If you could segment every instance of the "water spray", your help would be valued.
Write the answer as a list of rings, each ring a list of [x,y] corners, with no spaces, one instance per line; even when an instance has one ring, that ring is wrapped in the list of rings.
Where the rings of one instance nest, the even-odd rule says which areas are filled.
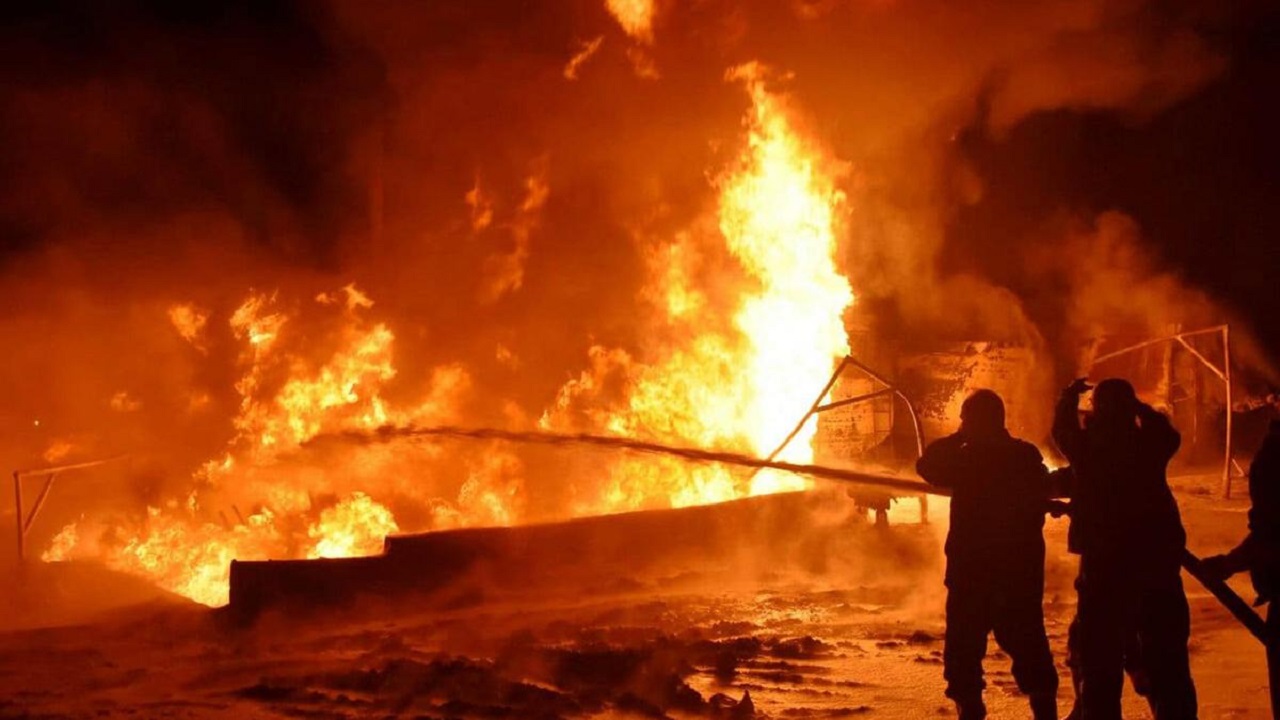
[[[844,482],[914,494],[950,495],[949,490],[893,475],[819,465],[794,463],[755,457],[739,453],[670,445],[614,436],[560,433],[541,431],[516,431],[493,428],[468,428],[453,426],[385,426],[366,432],[353,431],[321,435],[305,443],[304,448],[328,441],[365,443],[386,442],[403,439],[434,437],[483,441],[496,441],[555,446],[584,446],[662,455],[693,462],[726,464],[757,469],[769,469],[817,478]]]

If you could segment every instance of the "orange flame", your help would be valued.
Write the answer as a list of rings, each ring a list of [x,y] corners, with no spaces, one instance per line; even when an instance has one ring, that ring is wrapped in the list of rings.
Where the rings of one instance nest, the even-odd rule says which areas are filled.
[[[847,281],[837,270],[834,258],[838,250],[836,218],[844,199],[834,183],[831,164],[816,145],[799,135],[784,98],[767,91],[761,67],[751,64],[732,71],[729,79],[744,82],[753,104],[746,121],[747,143],[741,158],[719,180],[718,232],[685,232],[653,253],[650,286],[645,293],[666,317],[662,330],[687,340],[659,350],[652,362],[639,363],[623,350],[595,347],[590,352],[591,368],[565,386],[540,423],[548,429],[589,429],[654,440],[767,454],[788,434],[837,360],[849,353],[842,315],[855,299]],[[803,479],[768,472],[753,475],[750,482],[724,467],[684,467],[671,460],[623,458],[614,465],[609,483],[595,494],[579,498],[578,512],[606,512],[656,505],[686,506],[803,487]],[[723,242],[743,276],[728,319],[699,276],[707,274],[716,241]],[[811,462],[816,421],[809,423],[782,455],[794,462]],[[625,399],[611,407],[606,399],[618,386]]]
[[[200,487],[183,502],[150,508],[137,522],[95,529],[86,520],[68,526],[56,536],[44,559],[52,561],[83,557],[98,557],[112,568],[146,577],[160,586],[208,605],[226,603],[230,560],[293,556],[338,557],[379,551],[385,535],[399,528],[391,511],[367,493],[339,488],[325,470],[283,463],[283,457],[322,432],[372,428],[392,422],[407,423],[447,411],[450,393],[465,385],[465,374],[447,368],[436,371],[434,393],[414,407],[392,409],[382,396],[382,387],[397,375],[392,363],[394,335],[385,324],[365,322],[362,315],[374,302],[353,285],[339,292],[318,295],[315,302],[342,312],[333,352],[319,365],[285,353],[280,345],[290,321],[273,294],[251,293],[228,320],[234,336],[245,344],[240,357],[244,372],[234,386],[241,397],[239,412],[232,422],[235,434],[224,456],[204,464],[197,473]],[[385,456],[353,454],[349,465],[333,471],[358,478],[386,472]],[[181,336],[189,340],[188,310],[181,304],[170,310],[170,319]],[[250,497],[251,510],[243,516],[231,497]],[[297,549],[299,528],[305,528],[306,548]]]
[[[749,152],[739,168],[722,182],[720,226],[731,251],[761,288],[746,299],[735,320],[751,348],[744,368],[753,391],[747,398],[748,433],[756,452],[767,452],[792,429],[792,424],[809,409],[815,386],[831,373],[833,359],[850,354],[842,314],[855,300],[847,279],[838,272],[833,259],[837,249],[834,218],[845,197],[822,171],[821,156],[792,129],[783,99],[767,91],[762,67],[753,63],[731,70],[729,78],[744,82],[754,104],[749,122]],[[817,418],[813,418],[780,457],[794,462],[810,462]],[[795,478],[761,473],[752,492],[776,491],[795,484]]]
[[[470,376],[459,366],[437,368],[428,396],[406,406],[388,402],[383,389],[398,376],[393,362],[394,334],[388,325],[366,320],[374,301],[352,285],[314,298],[340,324],[321,346],[331,348],[321,359],[291,353],[296,320],[272,293],[252,292],[228,319],[232,335],[241,343],[238,411],[232,422],[234,436],[222,456],[206,462],[197,473],[197,488],[184,501],[148,508],[145,517],[100,527],[82,519],[59,532],[45,559],[91,557],[208,605],[227,602],[229,560],[277,557],[335,557],[375,552],[400,523],[385,503],[396,497],[420,501],[433,528],[521,522],[525,504],[521,461],[508,450],[495,449],[471,466],[453,501],[420,493],[421,463],[439,449],[371,446],[348,450],[329,467],[307,466],[292,457],[302,444],[322,433],[452,419]],[[652,250],[645,298],[657,309],[654,341],[639,360],[621,349],[592,348],[589,369],[563,387],[539,423],[552,429],[587,429],[655,440],[765,454],[785,436],[837,359],[848,352],[842,317],[854,297],[837,268],[837,222],[844,200],[835,183],[834,162],[800,132],[785,97],[768,90],[762,68],[749,64],[730,72],[730,79],[743,84],[753,104],[744,122],[746,141],[741,157],[714,182],[719,195],[715,214]],[[801,487],[804,480],[765,472],[748,477],[724,467],[683,465],[674,460],[624,456],[609,466],[591,468],[591,484],[574,489],[572,514],[608,512],[648,506],[685,506]],[[189,305],[174,305],[168,317],[178,334],[203,351],[208,314]],[[787,448],[784,458],[797,462],[812,461],[812,424]],[[530,184],[522,214],[532,216],[548,195],[540,178]],[[527,246],[495,277],[519,279]]]
[[[204,333],[208,318],[207,313],[188,303],[189,304],[176,304],[169,308],[168,315],[172,324],[182,338],[202,352],[206,350],[204,343]]]
[[[385,536],[400,530],[390,511],[361,492],[356,492],[344,501],[322,512],[318,521],[309,528],[308,535],[315,541],[315,545],[307,555],[312,558],[336,558],[375,554],[380,551]]]
[[[656,13],[655,0],[606,0],[606,7],[627,34],[639,41],[647,43],[652,42],[653,36],[653,23]]]

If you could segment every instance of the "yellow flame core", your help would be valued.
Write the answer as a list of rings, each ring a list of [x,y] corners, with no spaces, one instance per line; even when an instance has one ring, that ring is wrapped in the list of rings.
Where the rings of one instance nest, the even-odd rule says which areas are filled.
[[[739,169],[723,181],[719,225],[733,255],[759,284],[759,292],[747,298],[735,320],[751,346],[744,369],[753,391],[745,400],[750,424],[747,431],[756,452],[769,453],[809,408],[816,388],[831,372],[833,360],[850,353],[842,315],[855,300],[848,281],[836,268],[836,212],[845,200],[831,178],[820,170],[820,155],[793,130],[782,98],[767,91],[761,67],[750,63],[731,72],[729,77],[744,82],[754,105],[748,124],[748,151]],[[784,460],[810,463],[817,419],[812,419],[781,455]],[[794,476],[759,474],[752,492],[778,490],[796,483]]]
[[[375,389],[397,375],[390,358],[394,336],[384,324],[378,324],[370,328],[352,332],[343,348],[313,374],[300,372],[286,382],[272,402],[263,404],[249,404],[235,424],[242,437],[256,438],[261,446],[283,445],[292,448],[319,434],[329,424],[339,423],[344,426],[371,429],[386,424],[389,418],[385,405]]]
[[[307,556],[313,558],[336,558],[375,554],[380,551],[386,536],[400,530],[391,512],[362,492],[356,492],[346,500],[322,512],[318,521],[309,528],[308,534],[316,543]]]
[[[646,298],[666,316],[659,329],[681,340],[658,350],[643,364],[619,349],[591,348],[591,367],[563,388],[540,424],[550,429],[599,431],[666,442],[768,454],[789,434],[838,360],[849,352],[842,314],[855,301],[847,280],[836,270],[837,214],[844,200],[828,170],[833,164],[797,131],[784,97],[768,92],[761,67],[752,64],[732,71],[730,79],[744,83],[753,105],[745,121],[747,141],[741,157],[715,184],[720,193],[714,227],[682,233],[653,251]],[[578,513],[619,511],[657,505],[686,506],[804,487],[801,478],[769,472],[747,475],[721,467],[693,467],[663,458],[621,458],[615,462],[606,486],[578,498]],[[743,275],[727,317],[705,279],[708,260],[722,241]],[[816,422],[810,422],[788,446],[784,459],[809,463]],[[624,400],[611,406],[601,400],[617,393],[618,385]]]
[[[628,35],[643,42],[651,42],[653,35],[653,23],[656,12],[655,0],[606,0],[605,4],[607,8]]]

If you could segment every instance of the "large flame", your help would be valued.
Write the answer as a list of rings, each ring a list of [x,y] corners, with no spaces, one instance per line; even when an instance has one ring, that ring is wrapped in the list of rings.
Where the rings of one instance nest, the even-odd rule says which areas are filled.
[[[397,375],[392,362],[394,335],[384,323],[369,323],[362,316],[374,303],[353,285],[337,293],[321,294],[314,301],[335,311],[331,354],[320,364],[281,351],[280,344],[292,322],[274,294],[253,292],[229,317],[231,334],[242,343],[242,375],[234,386],[242,399],[232,423],[235,433],[224,456],[205,463],[197,472],[198,487],[184,501],[148,508],[145,516],[94,532],[84,522],[71,524],[58,533],[43,559],[52,561],[82,557],[98,557],[115,569],[146,577],[160,586],[211,606],[227,602],[230,560],[296,556],[341,557],[378,552],[386,535],[400,528],[388,507],[357,487],[367,483],[388,491],[396,488],[385,476],[403,474],[395,459],[406,453],[390,454],[378,448],[348,454],[343,464],[322,469],[285,460],[305,442],[324,432],[372,429],[386,424],[436,420],[447,414],[452,395],[467,382],[465,373],[448,367],[437,371],[432,394],[409,408],[393,408],[382,396],[383,386]],[[170,319],[180,336],[202,350],[205,313],[180,303],[169,310]],[[501,474],[480,472],[471,479],[461,510],[450,510],[447,525],[470,524],[465,505],[471,496],[485,492],[491,477],[504,482],[498,491],[509,498],[520,494]],[[511,518],[487,509],[477,515],[490,525]],[[248,498],[243,510],[234,500]]]
[[[849,353],[842,314],[855,301],[847,280],[837,271],[837,213],[844,200],[833,179],[830,162],[815,144],[800,135],[784,97],[767,90],[764,69],[754,63],[732,70],[728,78],[744,83],[753,103],[745,122],[747,141],[740,159],[715,183],[720,191],[715,228],[701,226],[657,246],[651,258],[651,282],[646,294],[664,317],[660,333],[678,339],[642,363],[618,349],[592,348],[590,369],[563,387],[555,405],[541,420],[545,428],[596,430],[669,442],[769,454],[786,436],[809,408],[816,390],[829,375],[836,360]],[[720,467],[687,467],[672,461],[645,458],[618,460],[607,486],[578,499],[578,512],[605,512],[658,505],[687,506],[803,487],[803,479],[769,471],[748,476]],[[738,265],[739,284],[726,315],[707,287],[717,243],[723,244]],[[782,454],[786,460],[810,463],[816,419],[806,425]],[[601,400],[615,383],[626,388],[621,407],[603,408]]]
[[[296,458],[300,446],[321,434],[399,424],[455,422],[458,401],[470,378],[458,367],[437,368],[427,396],[407,405],[388,401],[385,389],[397,376],[392,328],[368,319],[374,301],[353,285],[315,297],[312,308],[328,314],[327,330],[301,326],[295,312],[276,293],[252,292],[226,321],[239,349],[238,405],[227,450],[198,469],[195,489],[182,500],[148,508],[143,516],[95,528],[86,519],[62,529],[44,556],[49,560],[91,556],[208,605],[226,603],[230,560],[281,557],[339,557],[377,552],[385,535],[404,525],[391,510],[392,499],[413,500],[416,529],[513,524],[525,519],[523,464],[510,449],[493,448],[467,467],[452,498],[443,498],[424,481],[440,448],[368,446],[347,449],[321,466]],[[539,422],[547,428],[601,431],[686,445],[768,454],[790,431],[837,360],[849,351],[842,317],[854,297],[837,267],[837,219],[843,201],[828,157],[800,132],[785,97],[769,90],[763,68],[748,64],[729,73],[751,97],[742,154],[713,181],[720,195],[713,214],[673,238],[649,244],[650,281],[643,295],[655,311],[653,344],[641,358],[617,348],[594,347],[587,371],[564,386]],[[589,514],[646,507],[702,504],[802,487],[803,479],[769,472],[748,475],[721,466],[685,465],[670,459],[622,456],[580,472],[568,514]],[[205,358],[210,349],[210,311],[178,302],[167,313],[174,330]],[[808,424],[785,450],[785,460],[810,462],[815,423]],[[528,208],[539,206],[548,192],[542,180],[530,185]],[[468,196],[474,210],[483,203],[478,188]]]
[[[758,292],[747,297],[735,320],[751,347],[745,369],[752,391],[747,400],[748,434],[756,451],[766,452],[792,429],[792,424],[810,408],[815,387],[830,374],[834,360],[850,353],[842,314],[855,301],[847,279],[838,272],[833,259],[837,249],[834,218],[845,197],[821,170],[821,156],[792,129],[782,99],[766,90],[763,68],[753,63],[732,71],[729,77],[745,82],[754,104],[749,126],[749,151],[740,168],[723,182],[719,225],[733,254],[760,286]],[[810,462],[817,418],[813,418],[781,455],[786,460]],[[774,489],[779,479],[760,476],[767,481],[752,491]]]
[[[626,32],[634,38],[643,42],[651,42],[653,37],[653,22],[656,11],[655,0],[605,0],[606,7]]]

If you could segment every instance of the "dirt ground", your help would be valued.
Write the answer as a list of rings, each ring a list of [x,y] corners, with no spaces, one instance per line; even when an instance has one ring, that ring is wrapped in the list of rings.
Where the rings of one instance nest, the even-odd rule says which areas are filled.
[[[250,628],[231,626],[225,614],[154,593],[87,567],[63,567],[26,582],[41,592],[10,603],[9,625],[67,623],[56,627],[13,629],[0,635],[0,718],[266,718],[480,718],[633,717],[912,718],[955,715],[943,694],[941,564],[933,561],[895,575],[876,565],[876,547],[914,543],[937,559],[944,522],[880,529],[854,524],[848,533],[871,538],[842,563],[753,569],[711,565],[676,574],[639,578],[620,573],[592,588],[464,589],[410,602],[371,601],[337,615],[268,614]],[[1263,649],[1194,580],[1186,579],[1193,613],[1192,658],[1204,718],[1268,718]],[[1179,495],[1194,552],[1208,554],[1227,549],[1244,531],[1247,500],[1218,500],[1213,477],[1179,480]],[[1064,659],[1066,628],[1074,612],[1073,562],[1065,553],[1065,521],[1050,521],[1046,613],[1055,657]],[[1024,701],[1013,686],[1008,661],[992,644],[987,661],[987,699],[993,718],[1030,717]],[[110,586],[114,609],[70,611],[68,593]],[[1149,711],[1128,691],[1125,717],[1150,717]],[[1060,706],[1069,709],[1072,693],[1064,667]],[[1234,584],[1249,600],[1253,597],[1244,578]]]

